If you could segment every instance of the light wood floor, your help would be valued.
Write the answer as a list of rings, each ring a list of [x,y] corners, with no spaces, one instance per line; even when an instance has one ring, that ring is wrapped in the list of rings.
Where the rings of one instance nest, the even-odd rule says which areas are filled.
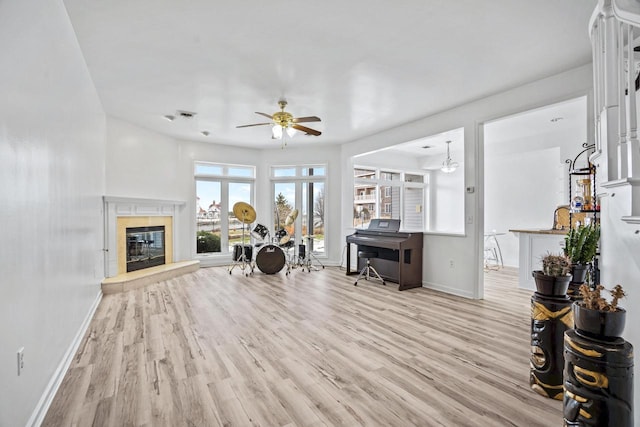
[[[226,268],[207,268],[145,288],[104,297],[87,334],[42,425],[47,426],[385,426],[561,426],[561,402],[543,398],[532,391],[528,384],[530,337],[530,292],[516,289],[515,272],[487,272],[485,301],[473,301],[421,288],[399,292],[396,285],[362,281],[356,288],[340,268],[332,268],[310,273],[294,270],[288,278],[284,273],[270,276],[258,272],[252,277],[228,274]]]

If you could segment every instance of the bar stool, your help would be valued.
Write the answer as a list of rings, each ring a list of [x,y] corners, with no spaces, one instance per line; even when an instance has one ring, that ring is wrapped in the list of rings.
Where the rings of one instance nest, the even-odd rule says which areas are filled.
[[[361,258],[366,259],[366,264],[359,274],[355,282],[354,281],[354,286],[357,286],[358,281],[363,277],[368,281],[370,277],[381,280],[382,284],[386,285],[384,280],[370,263],[370,259],[378,256],[377,252],[373,251],[358,251],[358,257]]]
[[[498,270],[504,267],[503,259],[501,249],[497,237],[499,235],[503,235],[506,233],[498,233],[494,230],[493,231],[485,234],[484,249],[484,266],[485,270]]]

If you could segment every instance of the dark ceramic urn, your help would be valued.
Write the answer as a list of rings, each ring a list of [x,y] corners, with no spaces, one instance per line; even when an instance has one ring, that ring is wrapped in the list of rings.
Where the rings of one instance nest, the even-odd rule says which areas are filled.
[[[606,341],[621,337],[625,326],[626,316],[626,310],[619,308],[615,311],[603,311],[587,308],[577,302],[573,304],[575,328],[578,332],[589,337]]]
[[[536,270],[531,273],[535,280],[536,286],[536,291],[540,294],[550,296],[561,296],[566,295],[569,284],[572,278],[572,275],[560,276],[559,277],[546,275],[540,270]]]

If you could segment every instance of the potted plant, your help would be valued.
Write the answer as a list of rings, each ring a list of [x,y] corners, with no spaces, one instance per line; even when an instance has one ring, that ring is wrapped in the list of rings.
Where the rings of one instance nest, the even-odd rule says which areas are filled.
[[[577,284],[584,283],[589,265],[595,257],[600,236],[600,228],[598,224],[592,225],[582,225],[571,229],[565,238],[564,254],[571,260],[572,266],[571,268],[572,278],[571,282]]]
[[[611,295],[611,302],[602,296],[602,291],[606,290],[603,285],[598,285],[593,289],[585,284],[580,286],[580,293],[583,300],[574,302],[573,306],[575,326],[576,330],[585,335],[600,340],[610,341],[620,337],[624,329],[626,317],[626,310],[618,305],[619,300],[623,298],[626,294],[620,285],[616,285],[613,289],[608,291]]]
[[[569,258],[563,254],[557,254],[547,253],[542,259],[542,270],[536,270],[532,272],[536,285],[537,292],[544,295],[555,296],[560,296],[565,295],[572,277],[570,273],[571,264]]]

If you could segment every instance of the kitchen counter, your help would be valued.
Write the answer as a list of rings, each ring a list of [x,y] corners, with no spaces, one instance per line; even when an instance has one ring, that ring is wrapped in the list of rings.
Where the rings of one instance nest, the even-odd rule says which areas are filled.
[[[509,231],[518,234],[519,240],[519,288],[535,291],[535,284],[531,271],[543,269],[541,261],[544,255],[551,253],[557,254],[563,252],[564,244],[564,240],[569,230],[541,229],[510,229]]]
[[[565,235],[567,234],[569,230],[567,229],[510,229],[509,232],[520,233],[540,234],[557,235]]]

